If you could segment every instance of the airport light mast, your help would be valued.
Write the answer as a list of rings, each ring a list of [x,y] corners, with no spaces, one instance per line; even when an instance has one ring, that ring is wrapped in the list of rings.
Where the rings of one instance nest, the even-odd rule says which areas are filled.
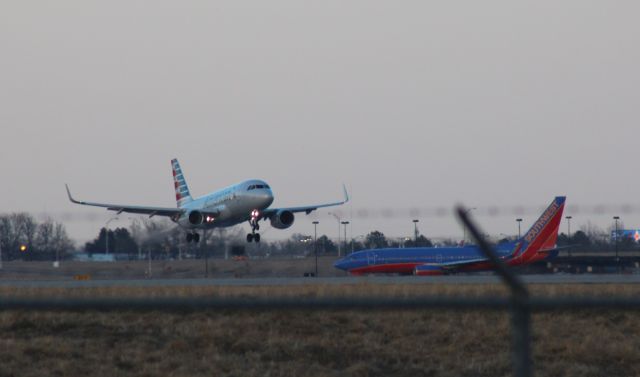
[[[413,219],[414,227],[414,247],[417,247],[417,236],[418,238],[417,223],[420,221],[417,219]]]
[[[338,225],[338,239],[337,243],[338,247],[338,257],[342,256],[341,255],[340,233],[340,229],[341,219],[335,213],[330,212],[327,214],[329,214],[336,218]]]
[[[344,225],[344,238],[345,248],[344,246],[345,251],[345,255],[347,255],[347,249],[348,251],[347,244],[347,225],[351,222],[347,221],[342,221],[341,224]]]
[[[523,219],[521,218],[517,218],[516,221],[518,224],[518,239],[522,238],[521,237],[521,223]]]
[[[618,216],[614,216],[613,218],[615,222],[615,231],[614,235],[615,251],[617,270],[618,274],[620,271],[620,261],[618,253],[618,220],[621,218]]]
[[[317,243],[317,226],[319,223],[319,221],[313,221],[312,223],[314,226],[314,244],[315,264],[315,277],[318,277],[318,262]]]
[[[571,229],[570,225],[572,217],[572,216],[569,215],[565,217],[567,219],[568,225],[568,233],[567,238],[569,246],[571,243]],[[570,253],[570,248],[567,249],[568,254],[569,258],[571,256]]]

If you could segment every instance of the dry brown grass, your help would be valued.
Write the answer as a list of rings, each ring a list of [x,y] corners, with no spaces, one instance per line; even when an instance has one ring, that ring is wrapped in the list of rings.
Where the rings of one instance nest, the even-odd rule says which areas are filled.
[[[479,311],[458,312],[448,311],[293,311],[212,310],[199,312],[43,312],[7,311],[0,313],[0,376],[342,376],[503,376],[510,375],[510,329],[508,313]],[[640,312],[584,311],[534,314],[534,359],[537,376],[640,376]],[[373,294],[398,296],[441,295],[481,296],[487,294],[504,294],[504,288],[496,285],[471,286],[467,285],[385,285],[358,284],[349,286],[313,285],[278,287],[135,288],[58,290],[54,289],[27,290],[1,289],[0,295],[86,297],[147,297],[152,294],[165,296],[208,297],[360,297]],[[638,295],[640,285],[579,285],[559,286],[533,285],[531,290],[538,295]]]
[[[296,297],[367,297],[374,296],[397,297],[446,296],[479,297],[488,296],[503,296],[508,294],[508,290],[501,284],[383,284],[369,283],[365,282],[354,284],[314,284],[311,279],[309,284],[280,286],[276,285],[260,286],[191,286],[137,287],[87,287],[65,288],[35,288],[0,286],[0,297],[70,297],[74,298],[93,297],[245,297],[285,297],[289,298]],[[530,284],[529,289],[531,294],[538,297],[577,296],[591,297],[628,296],[637,296],[640,292],[640,284]]]

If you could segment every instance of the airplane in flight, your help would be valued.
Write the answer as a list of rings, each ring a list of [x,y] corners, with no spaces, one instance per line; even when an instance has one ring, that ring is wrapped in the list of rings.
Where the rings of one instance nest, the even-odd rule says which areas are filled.
[[[466,272],[493,269],[493,265],[477,246],[473,245],[459,247],[431,247],[374,249],[358,251],[335,262],[334,267],[344,270],[354,275],[358,275],[374,273],[390,273],[424,275],[441,275],[459,272]],[[509,266],[521,266],[545,259],[551,254],[557,251],[556,242],[566,197],[560,196],[555,198],[539,218],[523,237],[516,241],[497,245],[496,250],[499,257]]]
[[[193,199],[191,195],[178,160],[174,158],[171,162],[177,204],[177,208],[138,206],[78,201],[72,197],[68,185],[66,187],[69,200],[74,203],[84,205],[102,207],[115,211],[119,214],[123,212],[149,215],[149,217],[158,216],[164,216],[169,218],[187,231],[186,242],[199,242],[200,236],[196,231],[222,227],[229,227],[248,221],[251,227],[251,232],[246,235],[247,242],[260,242],[259,221],[269,219],[272,226],[278,229],[287,229],[294,223],[294,214],[302,212],[308,214],[319,208],[342,205],[350,200],[348,194],[343,184],[344,201],[317,205],[281,208],[269,208],[274,199],[270,186],[262,180],[247,180],[201,197]]]

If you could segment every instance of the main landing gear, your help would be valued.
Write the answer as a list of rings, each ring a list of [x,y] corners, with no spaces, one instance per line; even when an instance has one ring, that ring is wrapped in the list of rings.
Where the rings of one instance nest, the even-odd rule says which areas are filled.
[[[200,238],[199,234],[195,232],[191,233],[187,233],[186,238],[187,243],[191,243],[193,241],[194,243],[198,243],[199,242]]]
[[[261,242],[260,241],[260,234],[255,231],[259,230],[259,226],[258,222],[260,215],[258,210],[253,210],[251,213],[251,217],[249,221],[249,223],[251,227],[251,233],[247,234],[246,238],[249,243],[253,241],[257,243]]]

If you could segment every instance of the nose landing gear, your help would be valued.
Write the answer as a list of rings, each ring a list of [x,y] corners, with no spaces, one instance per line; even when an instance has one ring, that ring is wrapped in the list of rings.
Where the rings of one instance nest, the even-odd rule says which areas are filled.
[[[249,221],[249,223],[251,227],[251,233],[247,234],[246,238],[249,243],[253,241],[254,241],[259,244],[260,240],[260,234],[255,232],[260,228],[258,223],[260,215],[259,211],[254,209],[251,213],[251,217]]]

